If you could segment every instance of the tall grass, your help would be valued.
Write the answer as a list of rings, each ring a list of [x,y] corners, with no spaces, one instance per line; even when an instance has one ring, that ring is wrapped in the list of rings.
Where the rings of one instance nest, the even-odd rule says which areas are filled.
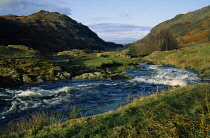
[[[7,137],[7,134],[12,134],[10,135],[17,133],[28,133],[31,135],[38,133],[36,132],[40,130],[41,130],[45,127],[49,126],[49,127],[60,124],[60,123],[64,121],[63,118],[67,118],[63,115],[62,111],[55,113],[56,112],[41,111],[37,111],[39,112],[32,113],[30,117],[29,118],[25,118],[15,122],[10,123],[6,128],[2,129],[4,131],[0,132],[0,137]],[[71,106],[69,117],[71,119],[76,119],[80,114],[81,116],[80,108],[75,106]],[[20,136],[21,138],[21,135]]]
[[[42,127],[37,128],[36,131],[30,132],[35,129],[31,129],[16,133],[11,133],[7,134],[7,137],[11,136],[12,137],[104,137],[116,138],[123,137],[129,137],[156,138],[160,137],[171,138],[177,138],[181,137],[186,138],[206,138],[210,137],[210,84],[198,84],[180,88],[175,88],[172,90],[159,94],[154,94],[148,97],[144,97],[139,99],[136,99],[131,103],[124,107],[120,107],[117,111],[111,111],[100,115],[96,115],[91,117],[74,119],[67,121],[63,123],[59,123],[54,125]]]
[[[56,121],[56,117],[55,114],[47,115],[49,114],[45,111],[40,111],[32,114],[30,118],[25,118],[15,122],[10,123],[4,130],[3,128],[2,134],[2,138],[3,136],[7,137],[7,133],[11,134],[15,133],[19,133],[20,132],[33,134],[40,130],[45,126],[50,126],[59,123],[59,121]],[[31,131],[28,131],[29,130]],[[20,136],[21,138],[21,135]]]

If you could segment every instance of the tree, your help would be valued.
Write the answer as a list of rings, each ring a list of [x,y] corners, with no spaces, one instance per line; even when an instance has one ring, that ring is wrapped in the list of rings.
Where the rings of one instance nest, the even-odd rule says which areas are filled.
[[[135,44],[132,44],[129,48],[129,50],[127,54],[133,57],[136,57],[137,56],[137,52]]]
[[[163,30],[157,35],[159,35],[158,40],[159,38],[159,44],[158,48],[159,47],[161,51],[165,51],[170,50],[177,49],[178,47],[177,41],[170,32],[169,30]]]
[[[163,30],[154,32],[153,32],[147,35],[147,36],[137,43],[134,43],[130,46],[128,54],[132,56],[144,56],[150,54],[155,51],[163,51],[176,49],[178,48],[178,44],[177,40],[176,40],[168,29]]]

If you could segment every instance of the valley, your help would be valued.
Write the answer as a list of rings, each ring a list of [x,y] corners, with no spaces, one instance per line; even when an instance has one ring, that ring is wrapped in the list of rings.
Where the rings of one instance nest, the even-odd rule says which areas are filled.
[[[0,137],[10,138],[20,137],[129,137],[210,137],[210,128],[209,124],[210,118],[210,101],[209,97],[210,87],[210,65],[209,20],[210,5],[198,10],[184,14],[177,15],[172,19],[163,22],[154,27],[148,35],[138,41],[125,45],[117,44],[110,42],[106,42],[100,38],[86,26],[72,19],[66,15],[60,14],[56,12],[50,12],[43,10],[27,16],[5,15],[0,17],[0,123],[5,125],[0,126]]]

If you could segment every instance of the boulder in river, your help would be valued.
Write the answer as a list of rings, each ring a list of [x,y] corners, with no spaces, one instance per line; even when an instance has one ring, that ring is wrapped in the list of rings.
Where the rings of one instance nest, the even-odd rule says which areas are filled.
[[[79,76],[76,76],[75,79],[121,79],[134,78],[128,75],[124,72],[119,73],[115,73],[111,74],[98,72],[94,72],[92,73],[85,73]]]
[[[85,73],[79,76],[74,77],[77,79],[105,79],[109,77],[107,75],[100,72],[94,72],[92,73]]]

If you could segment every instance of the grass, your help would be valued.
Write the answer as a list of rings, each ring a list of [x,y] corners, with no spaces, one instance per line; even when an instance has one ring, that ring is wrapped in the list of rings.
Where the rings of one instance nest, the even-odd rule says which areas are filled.
[[[11,45],[7,46],[0,46],[0,55],[1,59],[22,59],[35,58],[39,58],[40,56],[38,52],[34,50],[30,49],[27,49],[28,47],[20,45]]]
[[[199,71],[201,76],[207,79],[210,79],[209,75],[210,73],[210,44],[208,43],[204,43],[202,44],[198,44],[190,47],[182,48],[177,50],[165,51],[158,51],[154,52],[150,55],[145,57],[144,59],[157,64],[170,64],[179,67],[179,68],[196,70]]]
[[[6,87],[20,85],[30,83],[41,83],[47,81],[56,81],[66,79],[84,74],[85,73],[99,72],[104,73],[106,68],[110,72],[108,73],[113,74],[121,72],[125,69],[135,68],[134,62],[130,57],[122,55],[116,52],[92,53],[87,53],[83,50],[74,49],[70,51],[65,51],[57,53],[49,53],[44,55],[41,53],[30,48],[26,46],[20,45],[10,45],[8,46],[0,46],[0,87]]]
[[[85,53],[81,51],[81,53],[80,55],[78,50],[77,53],[78,54],[73,54],[72,51],[63,51],[65,52],[61,52],[58,54],[59,56],[63,53],[62,55],[65,55],[66,52],[66,56],[69,56],[69,58],[74,57],[74,59],[70,61],[71,66],[79,65],[82,66],[88,66],[101,67],[101,65],[108,64],[118,63],[123,65],[124,64],[128,64],[133,63],[130,57],[127,57],[119,56],[119,53],[115,52],[109,52],[99,53],[83,54]],[[54,56],[58,58],[60,57],[56,56]],[[76,55],[78,56],[75,56]]]
[[[136,67],[137,64],[133,64],[135,63],[139,63],[137,61],[133,61],[130,57],[126,56],[124,56],[121,54],[117,52],[113,52],[95,53],[91,53],[89,54],[85,53],[81,50],[71,50],[73,51],[68,51],[60,52],[52,58],[57,60],[60,58],[64,61],[65,61],[64,58],[69,59],[70,59],[68,63],[65,64],[66,67],[73,68],[76,66],[81,66],[81,68],[85,68],[92,69],[96,68],[99,69],[110,69],[108,70],[114,73],[115,72],[121,72],[126,69],[130,69]],[[60,62],[63,66],[64,65],[62,61]]]
[[[106,59],[102,57],[98,57],[93,59],[84,60],[84,65],[87,66],[92,66],[99,67],[103,64],[109,64],[112,62],[108,59]]]
[[[32,131],[32,129],[29,129],[15,133],[6,134],[2,137],[37,137],[35,138],[51,137],[104,137],[116,138],[121,137],[137,137],[148,138],[167,137],[165,138],[174,137],[193,138],[197,137],[202,138],[210,136],[210,84],[198,84],[180,88],[175,88],[169,91],[159,94],[155,94],[148,97],[143,97],[139,99],[136,99],[131,103],[124,107],[120,107],[117,111],[110,111],[106,113],[86,118],[82,118],[74,119],[61,123],[41,127],[40,129],[36,129],[36,131]]]

